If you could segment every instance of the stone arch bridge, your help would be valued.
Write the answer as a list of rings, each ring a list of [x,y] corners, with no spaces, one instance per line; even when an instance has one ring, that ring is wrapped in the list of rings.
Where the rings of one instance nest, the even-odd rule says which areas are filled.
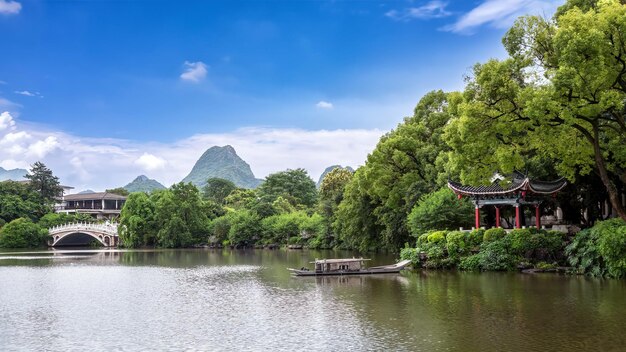
[[[50,239],[49,244],[51,247],[67,245],[74,245],[87,244],[93,238],[106,247],[116,247],[119,241],[118,232],[118,227],[117,223],[106,223],[102,224],[90,223],[69,223],[48,229],[49,234],[52,238]]]

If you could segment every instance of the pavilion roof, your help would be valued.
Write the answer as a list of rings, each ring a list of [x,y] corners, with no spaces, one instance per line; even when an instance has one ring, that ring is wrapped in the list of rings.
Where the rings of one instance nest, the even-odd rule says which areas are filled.
[[[512,182],[504,187],[497,181],[487,186],[469,186],[449,180],[447,186],[457,194],[473,196],[490,196],[511,194],[520,191],[525,191],[537,194],[552,194],[561,190],[567,185],[567,181],[563,178],[552,181],[546,181],[532,180],[526,175],[519,172],[515,172],[512,176]]]

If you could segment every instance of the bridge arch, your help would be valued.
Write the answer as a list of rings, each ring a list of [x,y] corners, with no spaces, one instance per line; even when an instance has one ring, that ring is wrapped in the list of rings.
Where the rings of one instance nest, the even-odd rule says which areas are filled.
[[[67,245],[86,245],[94,239],[105,247],[113,247],[118,245],[117,224],[113,223],[100,224],[80,223],[72,223],[54,227],[49,229],[49,234],[51,235],[51,239],[49,245],[53,247]]]

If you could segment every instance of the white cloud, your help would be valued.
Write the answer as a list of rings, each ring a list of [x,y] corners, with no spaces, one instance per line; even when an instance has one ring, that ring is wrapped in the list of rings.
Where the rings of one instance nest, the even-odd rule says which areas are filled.
[[[15,1],[0,0],[0,14],[10,15],[11,14],[18,14],[20,11],[22,7],[20,3]]]
[[[43,130],[18,123],[13,131],[5,129],[0,132],[0,164],[4,167],[25,167],[41,160],[58,176],[63,184],[74,186],[77,190],[88,189],[100,190],[121,186],[133,180],[137,175],[146,174],[167,186],[180,181],[186,176],[203,152],[212,146],[232,145],[240,157],[249,163],[256,177],[261,179],[273,172],[303,167],[315,181],[327,166],[335,164],[348,165],[356,167],[364,163],[368,153],[372,151],[383,132],[377,129],[325,130],[282,129],[270,128],[244,128],[227,133],[199,134],[171,143],[138,142],[105,138],[83,138],[59,131]]]
[[[323,101],[319,101],[316,105],[317,108],[322,109],[333,109],[333,107],[334,107],[332,103],[328,102],[321,100]]]
[[[31,92],[27,90],[22,90],[24,91],[14,91],[15,94],[17,94],[32,97],[44,97],[38,92]]]
[[[408,8],[401,10],[391,10],[385,13],[385,16],[400,21],[409,21],[413,19],[423,19],[440,18],[449,16],[453,13],[446,11],[447,2],[435,0],[433,0],[421,6]]]
[[[497,28],[505,28],[511,25],[516,18],[520,16],[529,14],[536,15],[543,15],[548,16],[555,12],[557,7],[564,2],[561,0],[486,0],[479,5],[459,18],[457,22],[443,28],[443,30],[460,33],[469,33],[477,27],[487,24]]]
[[[199,82],[205,78],[207,74],[207,70],[208,66],[201,61],[195,62],[191,62],[185,61],[184,66],[185,66],[185,70],[180,76],[181,79],[185,81],[195,82]]]
[[[12,108],[21,107],[21,105],[4,98],[0,97],[0,107],[8,108]]]
[[[17,168],[28,169],[30,168],[29,164],[23,161],[18,161],[10,159],[8,159],[0,161],[0,167],[2,167],[6,169],[13,169]]]
[[[166,166],[167,162],[163,159],[151,154],[147,153],[143,153],[135,162],[135,163],[143,168],[148,171],[159,170],[157,169],[162,169]]]
[[[15,122],[11,114],[7,111],[0,113],[0,131],[8,129],[12,131],[15,127]]]
[[[33,156],[39,159],[43,158],[49,153],[56,149],[59,145],[57,138],[54,136],[47,136],[45,139],[39,140],[29,145],[27,151],[27,155]]]

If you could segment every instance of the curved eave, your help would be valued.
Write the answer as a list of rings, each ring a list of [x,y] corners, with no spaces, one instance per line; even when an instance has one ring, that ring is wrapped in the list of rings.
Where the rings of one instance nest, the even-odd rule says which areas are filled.
[[[526,188],[530,180],[526,179],[523,182],[513,187],[504,189],[496,190],[481,190],[471,187],[474,189],[468,189],[452,181],[448,181],[448,187],[453,190],[457,194],[470,196],[481,195],[502,195],[506,194],[513,193],[521,189],[526,189]],[[490,187],[489,185],[485,187]]]
[[[534,193],[539,194],[552,194],[558,192],[564,188],[567,184],[567,180],[566,182],[562,177],[562,179],[552,182],[545,182],[545,184],[548,184],[554,187],[548,190],[541,190],[533,187],[533,182],[529,182],[529,190]]]

